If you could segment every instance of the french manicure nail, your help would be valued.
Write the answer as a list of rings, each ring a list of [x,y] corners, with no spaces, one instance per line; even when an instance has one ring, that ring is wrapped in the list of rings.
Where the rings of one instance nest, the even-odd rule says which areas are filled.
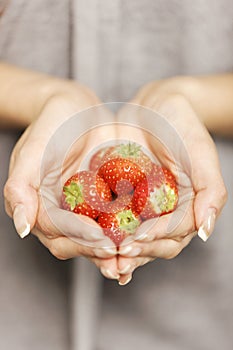
[[[142,232],[142,233],[135,235],[134,238],[135,240],[139,240],[140,241],[145,239],[149,236],[148,235],[146,232]]]
[[[131,272],[132,267],[131,264],[128,264],[128,265],[124,267],[124,268],[119,271],[120,274],[129,274],[127,273]]]
[[[133,249],[132,246],[127,246],[122,248],[121,249],[119,253],[121,254],[119,255],[126,255]]]
[[[102,240],[103,238],[103,236],[102,231],[96,230],[94,230],[89,233],[91,234],[89,234],[91,239],[96,240]]]
[[[18,204],[15,208],[13,214],[13,219],[16,231],[22,239],[28,235],[29,235],[30,231],[30,225],[27,220],[25,212],[25,208],[23,204]]]
[[[122,286],[127,285],[132,279],[132,275],[130,276],[123,282],[119,281],[119,285]]]
[[[142,250],[138,247],[134,248],[131,246],[127,246],[123,248],[122,248],[119,253],[121,255],[129,256],[130,257],[134,257],[140,254]]]
[[[119,279],[120,275],[119,277],[119,274],[116,274],[111,271],[112,270],[101,268],[101,273],[106,277],[112,279]]]
[[[207,215],[202,225],[199,227],[198,231],[198,235],[205,243],[212,233],[213,232],[216,219],[216,209],[214,208],[209,208],[207,212]]]
[[[105,258],[106,256],[107,255],[112,255],[110,256],[116,255],[116,249],[114,248],[107,247],[104,247],[100,248],[96,248],[95,247],[94,252],[98,257]]]

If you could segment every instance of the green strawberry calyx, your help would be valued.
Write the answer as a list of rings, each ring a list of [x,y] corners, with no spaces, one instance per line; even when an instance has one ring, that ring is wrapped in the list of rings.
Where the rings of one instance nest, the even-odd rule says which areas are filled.
[[[122,144],[116,147],[116,153],[123,158],[139,158],[141,154],[141,146],[136,144],[137,143],[129,143],[125,144]]]
[[[155,188],[153,192],[150,193],[149,199],[152,206],[154,210],[157,214],[159,214],[172,211],[175,207],[177,202],[177,195],[175,191],[170,186],[166,184],[162,184],[159,188]]]
[[[119,228],[123,231],[130,234],[134,234],[136,230],[140,224],[140,222],[137,217],[133,214],[132,210],[128,209],[130,210],[124,210],[116,214],[116,216],[118,223]]]
[[[70,209],[73,210],[79,204],[83,203],[84,201],[82,189],[83,186],[80,183],[72,182],[68,185],[63,187],[63,192],[65,195],[65,202],[70,205]]]

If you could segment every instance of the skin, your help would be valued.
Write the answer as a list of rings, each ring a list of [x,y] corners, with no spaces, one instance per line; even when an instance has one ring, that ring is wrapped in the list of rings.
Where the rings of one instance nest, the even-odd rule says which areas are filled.
[[[132,248],[128,255],[120,251],[120,257],[118,263],[120,271],[127,271],[128,273],[120,280],[127,281],[132,277],[132,273],[137,267],[157,258],[171,259],[178,255],[182,250],[191,240],[195,236],[198,229],[206,219],[209,208],[214,208],[217,217],[219,215],[226,201],[227,193],[222,178],[216,150],[213,142],[206,129],[197,117],[195,113],[187,99],[180,95],[169,95],[154,102],[152,108],[167,118],[169,122],[179,133],[190,159],[192,164],[190,169],[186,158],[175,152],[175,159],[178,160],[181,181],[179,181],[181,202],[175,212],[161,217],[159,220],[151,220],[143,224],[140,228],[140,232],[147,232],[147,235],[143,238],[139,235],[138,239],[130,244]],[[164,148],[150,142],[147,135],[143,135],[145,144],[146,143],[161,162],[165,159],[164,165],[170,169],[175,169],[175,165]],[[192,130],[192,137],[190,137],[190,125],[195,126]],[[186,173],[191,181],[191,183],[187,182]],[[188,196],[190,198],[188,202],[184,198]],[[175,221],[177,225],[170,226]],[[138,253],[134,259],[134,252]],[[143,104],[141,100],[137,104]],[[192,186],[194,191],[192,196]],[[198,151],[196,146],[198,143]]]
[[[214,208],[218,217],[226,201],[227,195],[222,178],[215,146],[207,130],[223,135],[233,136],[233,75],[226,75],[203,77],[177,77],[148,84],[141,89],[132,100],[133,104],[141,105],[161,113],[178,132],[185,143],[194,171],[189,174],[195,191],[195,198],[190,198],[190,204],[183,219],[168,233],[169,214],[161,218],[159,224],[153,225],[149,228],[141,226],[141,231],[147,231],[147,236],[128,243],[132,248],[131,252],[125,253],[122,246],[118,255],[115,249],[97,226],[86,219],[86,223],[81,225],[82,229],[76,232],[80,240],[84,239],[91,244],[87,245],[80,244],[64,234],[65,230],[70,231],[75,224],[72,219],[70,227],[62,227],[63,233],[55,227],[44,210],[38,193],[39,185],[38,169],[41,165],[41,160],[47,144],[54,132],[75,113],[100,103],[95,94],[87,88],[72,81],[59,79],[0,63],[0,126],[11,128],[28,127],[14,148],[10,162],[9,177],[4,189],[7,214],[12,217],[17,204],[23,204],[25,214],[34,235],[59,259],[66,259],[82,255],[93,261],[107,278],[119,279],[120,284],[128,283],[135,269],[157,258],[170,259],[178,255],[191,240],[202,223],[209,207]],[[109,126],[107,132],[101,128],[93,130],[80,140],[67,159],[67,166],[64,170],[64,176],[68,174],[73,155],[78,153],[77,166],[91,148],[106,140],[106,134],[111,138],[121,138],[129,134],[127,128]],[[152,140],[144,131],[133,132],[132,140],[148,146],[152,152],[156,152]],[[181,168],[183,172],[186,168],[185,159],[181,159]],[[203,172],[202,160],[207,158],[208,164]],[[201,147],[201,158],[196,151],[196,143]],[[52,163],[51,174],[56,175],[56,166]],[[51,205],[51,215],[60,215],[56,211]],[[167,166],[172,169],[172,159],[167,159]],[[7,103],[9,94],[15,103]],[[103,244],[112,250],[100,249]],[[122,110],[117,117],[121,118]],[[193,127],[190,132],[190,122]]]

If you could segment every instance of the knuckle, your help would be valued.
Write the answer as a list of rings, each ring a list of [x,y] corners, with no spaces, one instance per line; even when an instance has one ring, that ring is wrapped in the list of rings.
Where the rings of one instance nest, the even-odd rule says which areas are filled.
[[[222,186],[222,187],[219,192],[220,199],[223,204],[223,205],[227,202],[228,196],[228,194],[225,186]]]
[[[170,260],[176,257],[179,253],[171,253],[164,259],[169,260]]]
[[[183,249],[175,249],[171,251],[170,251],[166,258],[166,260],[170,260],[178,256],[182,250]]]
[[[19,186],[18,181],[12,178],[9,178],[6,183],[3,190],[3,193],[6,200],[9,200],[12,195],[14,195],[17,190],[18,186]]]
[[[5,203],[5,211],[9,217],[12,217],[12,211],[8,202],[6,200]]]
[[[57,259],[62,260],[67,260],[68,258],[64,256],[64,253],[58,239],[54,239],[53,241],[52,239],[49,247],[49,250],[53,256],[55,256]]]
[[[212,206],[216,208],[217,212],[221,211],[222,207],[223,208],[227,201],[228,197],[228,193],[226,188],[224,184],[219,184],[213,193],[213,197],[212,202],[213,202]]]
[[[7,199],[9,194],[12,190],[12,181],[8,180],[4,186],[3,193],[5,198]]]

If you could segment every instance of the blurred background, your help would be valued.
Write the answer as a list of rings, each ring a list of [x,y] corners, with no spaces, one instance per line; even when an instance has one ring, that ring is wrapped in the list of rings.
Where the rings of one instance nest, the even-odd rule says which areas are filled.
[[[141,86],[150,81],[181,75],[211,74],[233,72],[233,2],[229,0],[162,0],[118,0],[114,1],[100,0],[33,0],[0,0],[0,60],[19,66],[61,77],[75,79],[93,89],[104,102],[117,101],[128,101]],[[223,175],[229,194],[228,202],[216,226],[214,234],[207,244],[196,238],[178,257],[169,261],[157,260],[137,270],[131,283],[124,287],[119,287],[116,281],[105,280],[98,274],[96,287],[99,287],[98,318],[94,332],[89,335],[95,345],[88,345],[90,350],[119,349],[135,350],[143,348],[165,350],[202,350],[232,349],[233,295],[232,214],[233,202],[232,158],[233,154],[232,139],[213,135],[219,154]],[[75,327],[73,314],[77,283],[77,258],[70,261],[58,261],[31,235],[22,241],[16,234],[12,222],[5,213],[3,198],[1,194],[0,209],[0,336],[2,349],[67,350],[72,348]],[[12,130],[0,129],[0,181],[1,193],[7,177],[10,153],[23,130]],[[78,350],[89,350],[84,346]]]

